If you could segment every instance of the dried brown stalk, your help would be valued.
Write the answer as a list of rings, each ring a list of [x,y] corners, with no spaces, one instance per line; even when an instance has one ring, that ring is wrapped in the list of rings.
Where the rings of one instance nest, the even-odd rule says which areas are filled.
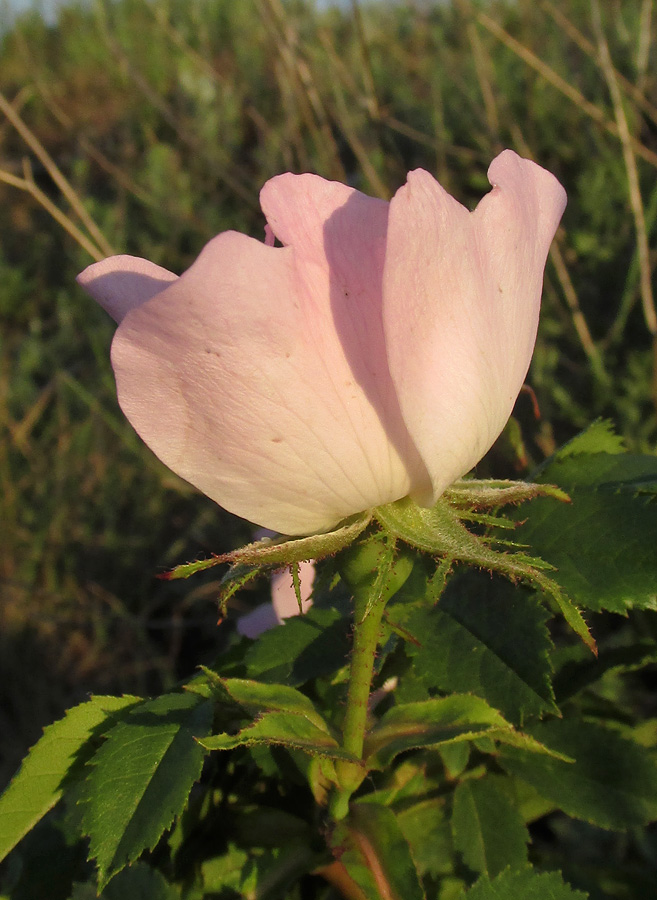
[[[22,178],[0,168],[0,181],[11,186],[24,191],[31,195],[57,222],[96,262],[113,253],[107,253],[92,242],[59,207],[54,204],[50,199],[35,183],[32,174],[31,167],[28,160],[23,159],[23,170],[24,174]]]
[[[13,106],[0,91],[0,109],[30,149],[40,161],[54,182],[60,190],[104,256],[109,256],[115,253],[114,249],[96,224],[73,187],[63,174],[43,145],[19,115]],[[40,191],[29,186],[28,191],[36,198],[46,196]],[[30,175],[31,185],[36,188]],[[51,209],[47,210],[54,215]]]
[[[481,11],[477,16],[477,21],[552,85],[575,104],[584,113],[616,137],[620,137],[618,126],[615,122],[609,121],[600,108],[588,100],[573,86],[564,79],[530,50],[513,37],[491,18]],[[632,148],[635,153],[657,169],[657,154],[638,141],[634,138],[630,138]]]

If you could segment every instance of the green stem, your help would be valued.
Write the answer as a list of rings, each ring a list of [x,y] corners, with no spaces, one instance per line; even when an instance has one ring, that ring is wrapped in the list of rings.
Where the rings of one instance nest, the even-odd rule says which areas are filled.
[[[341,820],[348,814],[350,797],[361,784],[367,773],[363,752],[369,713],[368,704],[377,649],[381,635],[381,622],[386,603],[403,585],[410,575],[415,559],[414,554],[398,550],[395,538],[383,531],[356,541],[340,555],[338,566],[341,578],[350,589],[354,598],[354,620],[352,654],[345,716],[343,722],[342,747],[355,759],[364,762],[337,761],[335,766],[338,785],[331,798],[329,808],[334,820]]]
[[[345,554],[340,570],[342,577],[352,590],[354,598],[354,620],[352,654],[345,715],[343,723],[342,747],[358,760],[363,760],[363,750],[368,718],[368,704],[377,649],[381,634],[381,621],[386,602],[408,575],[408,565],[401,566],[403,572],[398,574],[394,566],[395,554],[395,543],[386,540],[370,541],[354,546]],[[347,816],[349,800],[366,775],[365,767],[354,762],[340,761],[335,764],[339,787],[331,798],[330,812],[337,821]]]
[[[385,594],[381,595],[373,600],[366,596],[356,597],[352,656],[347,698],[347,706],[343,726],[343,748],[359,759],[362,759],[365,734],[368,715],[368,704],[376,653],[381,631],[381,622],[386,600]]]
[[[358,759],[362,759],[365,736],[369,711],[368,706],[376,653],[380,637],[382,616],[387,598],[382,594],[372,601],[365,592],[356,597],[354,623],[353,642],[346,711],[343,726],[342,747]],[[330,812],[337,821],[347,816],[350,797],[360,785],[367,772],[362,765],[345,761],[337,761],[336,772],[341,786],[331,797]]]

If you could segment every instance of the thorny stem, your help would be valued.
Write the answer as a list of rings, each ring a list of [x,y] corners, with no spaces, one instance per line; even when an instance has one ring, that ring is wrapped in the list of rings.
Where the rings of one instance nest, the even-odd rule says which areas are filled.
[[[385,596],[381,595],[368,605],[369,598],[365,596],[356,599],[352,655],[347,697],[347,706],[343,726],[343,748],[359,759],[363,758],[363,749],[368,716],[368,704],[377,648],[380,636],[382,615],[385,605]],[[360,784],[364,775],[364,769],[357,764],[348,762],[339,762],[336,767],[342,789],[333,796],[331,804],[331,812],[336,819],[344,818],[347,812],[349,797]]]
[[[357,559],[356,568],[361,569],[357,574],[356,582],[352,581],[350,585],[354,592],[354,617],[353,640],[346,709],[343,725],[342,747],[358,760],[363,760],[363,750],[368,718],[368,704],[377,649],[381,635],[382,616],[387,601],[391,595],[391,582],[396,580],[393,564],[395,547],[386,547],[377,561],[376,576],[363,565],[363,558]],[[330,810],[336,821],[344,818],[348,811],[349,798],[361,783],[365,774],[364,766],[345,761],[335,764],[340,786],[331,799]]]
[[[368,702],[377,647],[379,642],[382,616],[385,605],[385,596],[381,595],[374,599],[367,611],[368,597],[356,599],[354,633],[350,677],[347,698],[347,708],[343,726],[343,748],[358,758],[362,758],[365,731],[368,713]]]

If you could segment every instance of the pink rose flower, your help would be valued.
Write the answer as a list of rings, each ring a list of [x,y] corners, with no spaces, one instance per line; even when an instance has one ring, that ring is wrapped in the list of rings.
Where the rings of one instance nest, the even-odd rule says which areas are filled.
[[[431,505],[450,484],[470,470],[492,445],[506,423],[529,366],[535,340],[546,257],[565,205],[565,193],[555,177],[508,149],[493,160],[488,175],[493,187],[472,213],[451,197],[426,170],[414,170],[389,204],[313,175],[279,175],[264,184],[260,201],[268,224],[265,244],[235,231],[222,233],[209,242],[193,265],[179,277],[146,260],[125,256],[112,257],[84,270],[78,281],[120,323],[111,348],[120,405],[135,429],[165,464],[225,508],[253,522],[285,534],[300,535],[329,529],[347,516],[411,495],[419,504]]]

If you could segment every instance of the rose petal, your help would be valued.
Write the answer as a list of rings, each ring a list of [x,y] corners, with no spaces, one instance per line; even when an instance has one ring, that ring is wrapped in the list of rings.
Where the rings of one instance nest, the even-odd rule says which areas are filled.
[[[384,278],[384,322],[389,363],[405,422],[431,475],[433,491],[430,496],[414,491],[419,502],[432,503],[448,485],[471,469],[489,449],[505,425],[529,367],[537,329],[543,272],[549,247],[565,206],[565,193],[555,178],[537,165],[507,150],[494,160],[488,172],[493,188],[472,214],[444,191],[431,175],[421,169],[409,174],[408,180],[391,201]]]
[[[381,285],[388,205],[314,176],[284,176],[271,180],[262,191],[262,204],[274,233],[286,246],[277,249],[236,233],[227,232],[212,240],[192,267],[163,292],[129,312],[118,329],[112,351],[120,404],[139,434],[170,468],[229,510],[281,533],[300,534],[327,529],[351,514],[405,496],[415,486],[428,483],[426,473],[403,422],[387,365],[381,316]]]
[[[176,275],[161,267],[144,259],[125,255],[111,257],[88,267],[77,277],[78,283],[119,323],[130,310],[139,306],[152,298],[177,279]]]
[[[299,615],[299,605],[293,584],[292,575],[289,568],[273,574],[271,581],[272,605],[279,623],[287,618]],[[315,577],[315,564],[311,561],[304,561],[299,564],[299,583],[303,613],[312,606],[311,596]]]
[[[286,570],[274,573],[271,579],[271,602],[261,604],[251,611],[237,620],[236,626],[238,633],[254,639],[264,632],[283,623],[285,619],[300,615],[299,606],[290,570]],[[304,561],[299,564],[299,581],[303,613],[313,605],[311,596],[315,575],[315,565],[313,561]]]
[[[251,639],[255,639],[264,632],[280,624],[272,603],[262,603],[251,611],[237,620],[236,627],[238,633]]]

